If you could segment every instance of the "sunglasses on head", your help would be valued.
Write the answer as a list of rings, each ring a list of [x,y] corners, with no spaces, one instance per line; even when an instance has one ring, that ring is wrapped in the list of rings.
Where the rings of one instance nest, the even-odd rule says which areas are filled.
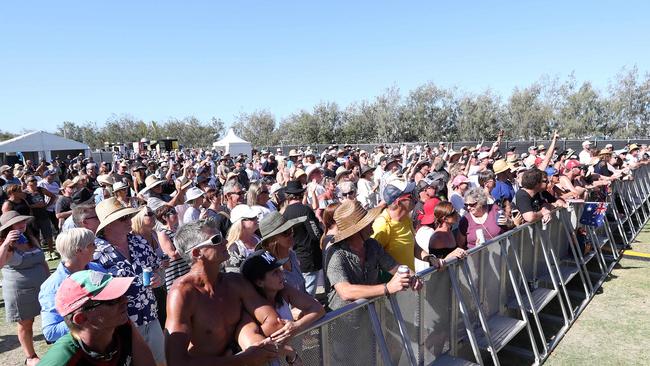
[[[185,253],[188,253],[195,249],[197,249],[208,246],[217,246],[223,244],[223,239],[220,233],[214,235],[208,239],[185,251]]]

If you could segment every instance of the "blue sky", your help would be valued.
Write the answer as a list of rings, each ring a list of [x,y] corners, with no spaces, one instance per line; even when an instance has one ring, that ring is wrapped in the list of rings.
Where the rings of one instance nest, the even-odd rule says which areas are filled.
[[[335,101],[344,106],[352,102],[372,98],[388,87],[397,86],[403,94],[426,81],[475,93],[489,88],[506,97],[517,86],[526,86],[545,75],[565,77],[574,70],[578,81],[589,80],[604,91],[609,80],[623,67],[636,65],[643,74],[650,70],[650,1],[460,1],[450,2],[346,1],[251,1],[229,2],[205,1],[19,1],[0,4],[0,129],[19,133],[22,129],[41,129],[53,131],[62,120],[103,122],[113,114],[128,114],[138,119],[155,120],[193,115],[204,121],[215,115],[229,124],[235,114],[268,108],[279,119],[301,109],[310,109],[320,101]]]

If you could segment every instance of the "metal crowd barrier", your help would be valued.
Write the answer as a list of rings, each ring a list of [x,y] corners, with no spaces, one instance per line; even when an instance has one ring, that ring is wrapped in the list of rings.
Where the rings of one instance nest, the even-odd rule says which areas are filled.
[[[467,259],[451,261],[443,271],[428,269],[419,273],[425,282],[421,292],[405,291],[386,297],[358,301],[330,313],[294,338],[291,343],[301,356],[305,365],[409,365],[540,364],[545,360],[593,297],[620,258],[623,249],[632,242],[650,217],[650,169],[644,166],[633,172],[634,180],[618,181],[611,185],[607,198],[608,207],[605,224],[598,228],[583,226],[593,248],[587,252],[582,248],[576,235],[583,204],[575,202],[566,209],[557,209],[552,212],[552,220],[546,224],[539,221],[520,226],[468,251]]]

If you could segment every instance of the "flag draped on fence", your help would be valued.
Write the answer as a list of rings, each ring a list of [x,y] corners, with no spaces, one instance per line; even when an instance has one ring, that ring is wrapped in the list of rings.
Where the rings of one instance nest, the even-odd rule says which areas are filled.
[[[607,208],[607,204],[603,202],[592,202],[590,203],[585,203],[585,205],[580,219],[580,223],[586,225],[598,227],[603,225],[605,219],[605,215]]]

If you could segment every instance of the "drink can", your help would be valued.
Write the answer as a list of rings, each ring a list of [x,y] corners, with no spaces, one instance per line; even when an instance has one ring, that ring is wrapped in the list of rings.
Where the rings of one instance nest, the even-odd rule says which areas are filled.
[[[151,277],[153,272],[152,269],[147,267],[143,269],[143,285],[146,286],[150,286],[151,284]]]
[[[496,220],[497,225],[500,225],[500,221],[502,220],[504,216],[503,211],[502,209],[499,209],[497,213]]]
[[[398,273],[401,274],[407,274],[407,276],[410,272],[410,270],[408,266],[406,265],[400,265],[398,268]]]
[[[486,240],[482,229],[477,229],[476,232],[476,245],[480,245],[484,243]]]

